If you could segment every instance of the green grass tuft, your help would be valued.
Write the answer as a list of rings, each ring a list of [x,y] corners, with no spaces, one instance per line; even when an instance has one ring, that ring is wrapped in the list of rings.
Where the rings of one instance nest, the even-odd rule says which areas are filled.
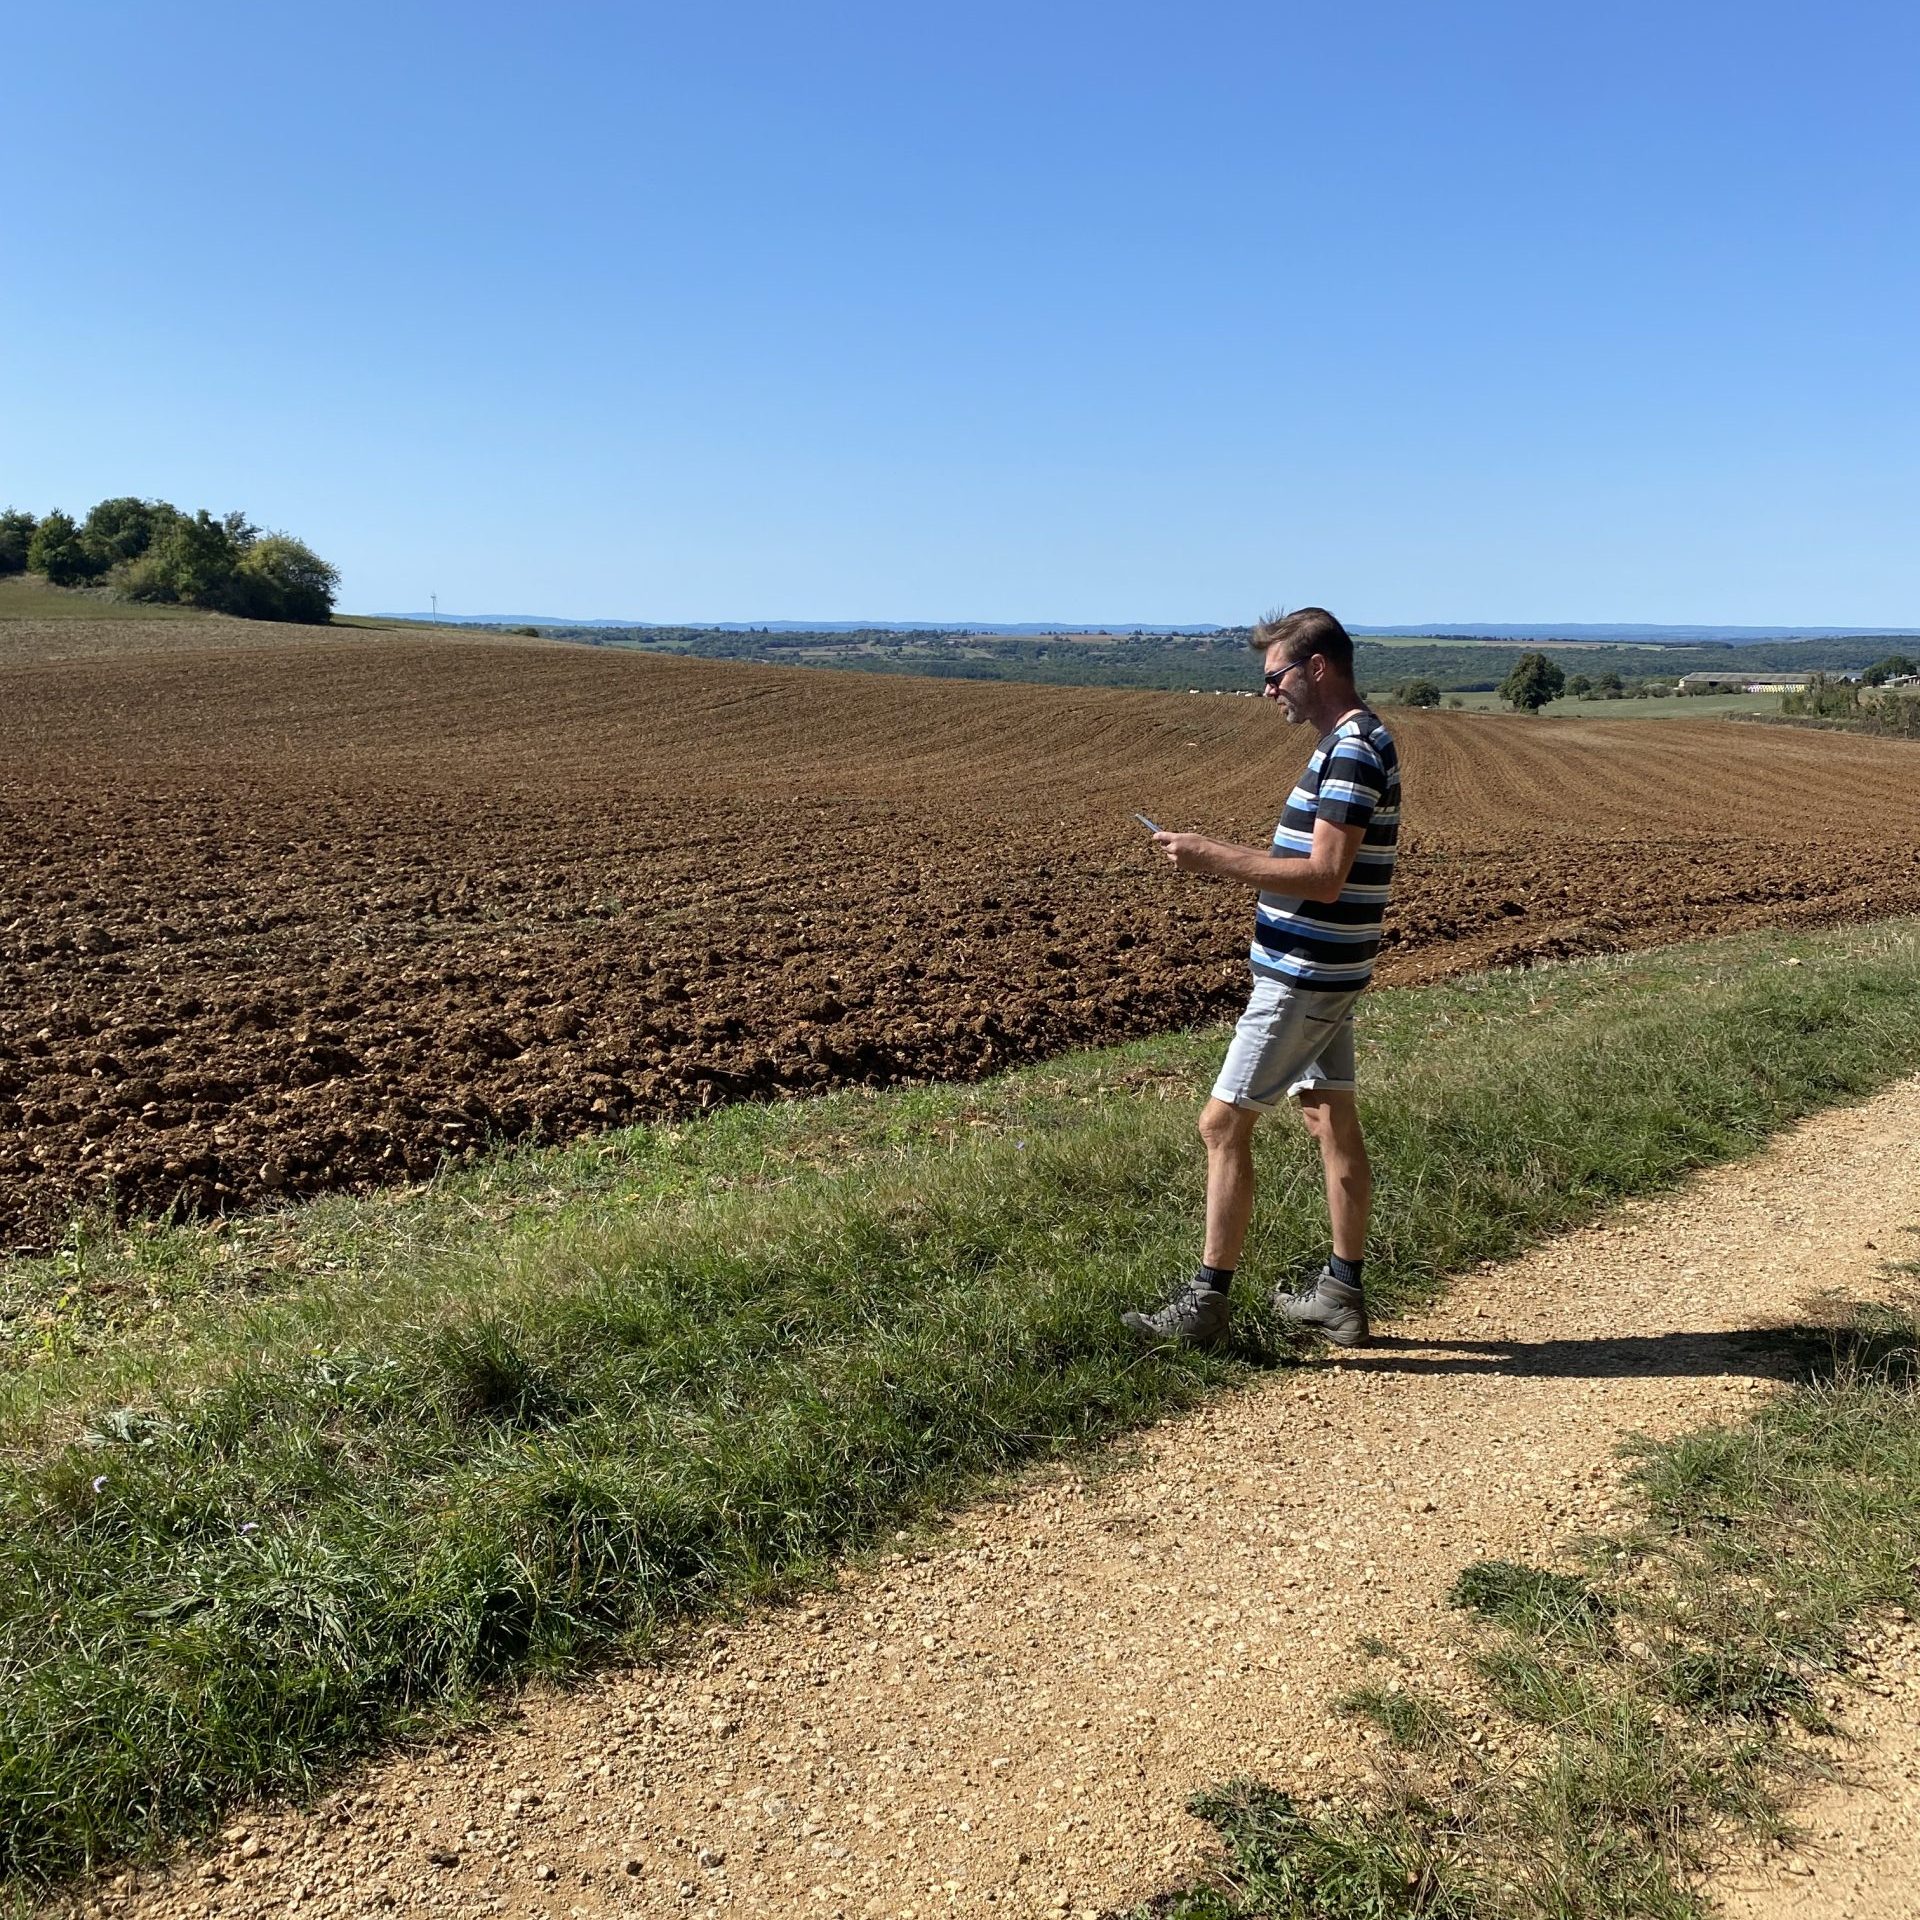
[[[1789,1719],[1811,1730],[1825,1730],[1830,1723],[1814,1709],[1812,1689],[1807,1677],[1782,1658],[1752,1654],[1736,1648],[1714,1645],[1683,1654],[1664,1667],[1659,1684],[1665,1698],[1687,1711],[1723,1718],[1758,1719],[1773,1722]]]
[[[1336,1703],[1341,1712],[1371,1721],[1385,1732],[1395,1746],[1405,1751],[1430,1751],[1440,1746],[1451,1728],[1451,1717],[1439,1703],[1404,1688],[1368,1688],[1353,1689]]]
[[[1611,1617],[1612,1605],[1582,1576],[1542,1570],[1506,1561],[1485,1561],[1472,1564],[1458,1576],[1449,1594],[1450,1605],[1470,1610],[1522,1634],[1545,1640],[1592,1640]]]
[[[1189,1809],[1217,1830],[1231,1862],[1226,1886],[1174,1897],[1155,1910],[1165,1920],[1225,1920],[1257,1913],[1264,1920],[1471,1920],[1484,1910],[1434,1810],[1413,1799],[1400,1802],[1386,1819],[1365,1823],[1338,1815],[1304,1816],[1287,1795],[1244,1781],[1196,1797]]]

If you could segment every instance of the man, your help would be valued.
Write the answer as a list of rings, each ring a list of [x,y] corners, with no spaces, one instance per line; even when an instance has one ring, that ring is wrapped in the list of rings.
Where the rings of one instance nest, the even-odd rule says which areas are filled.
[[[1306,1293],[1274,1295],[1283,1323],[1349,1348],[1368,1337],[1362,1272],[1371,1199],[1371,1174],[1355,1100],[1354,1006],[1372,973],[1395,862],[1400,805],[1397,755],[1390,733],[1354,688],[1352,639],[1329,611],[1308,608],[1260,621],[1251,642],[1265,658],[1265,696],[1280,703],[1289,724],[1310,724],[1320,737],[1265,853],[1186,833],[1160,831],[1154,838],[1176,868],[1240,881],[1259,890],[1251,957],[1254,985],[1199,1127],[1209,1159],[1203,1260],[1192,1278],[1164,1307],[1122,1316],[1126,1327],[1148,1340],[1211,1345],[1224,1337],[1231,1312],[1230,1289],[1248,1227],[1255,1187],[1251,1139],[1257,1120],[1292,1097],[1323,1158],[1333,1255]]]

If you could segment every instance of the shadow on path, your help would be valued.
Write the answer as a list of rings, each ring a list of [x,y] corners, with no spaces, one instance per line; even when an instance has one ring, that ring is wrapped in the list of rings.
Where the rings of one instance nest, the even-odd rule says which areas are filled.
[[[1496,1337],[1466,1340],[1376,1335],[1364,1348],[1340,1357],[1341,1368],[1411,1374],[1491,1374],[1511,1376],[1600,1378],[1735,1375],[1785,1381],[1831,1372],[1852,1338],[1851,1330],[1789,1325],[1721,1331],[1690,1331],[1529,1341]]]

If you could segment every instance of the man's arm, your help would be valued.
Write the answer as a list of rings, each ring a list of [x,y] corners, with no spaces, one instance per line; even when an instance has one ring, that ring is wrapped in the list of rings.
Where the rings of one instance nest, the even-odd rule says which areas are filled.
[[[1153,837],[1174,866],[1184,871],[1204,872],[1244,882],[1263,891],[1326,902],[1338,899],[1367,830],[1365,822],[1342,826],[1323,819],[1316,821],[1311,853],[1304,856],[1277,854],[1215,841],[1197,834],[1162,831]]]

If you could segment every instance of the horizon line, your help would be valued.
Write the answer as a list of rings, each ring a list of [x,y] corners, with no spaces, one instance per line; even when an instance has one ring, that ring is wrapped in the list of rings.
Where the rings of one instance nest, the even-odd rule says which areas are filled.
[[[1250,630],[1254,621],[1170,621],[894,619],[764,617],[720,619],[556,615],[528,613],[447,613],[385,610],[343,611],[349,617],[416,621],[510,623],[604,628],[738,630],[933,632],[1140,633],[1200,635]],[[1568,631],[1777,635],[1781,637],[1920,637],[1920,627],[1886,625],[1624,620],[1495,620],[1427,619],[1396,622],[1343,622],[1356,635],[1427,637],[1548,634]]]

